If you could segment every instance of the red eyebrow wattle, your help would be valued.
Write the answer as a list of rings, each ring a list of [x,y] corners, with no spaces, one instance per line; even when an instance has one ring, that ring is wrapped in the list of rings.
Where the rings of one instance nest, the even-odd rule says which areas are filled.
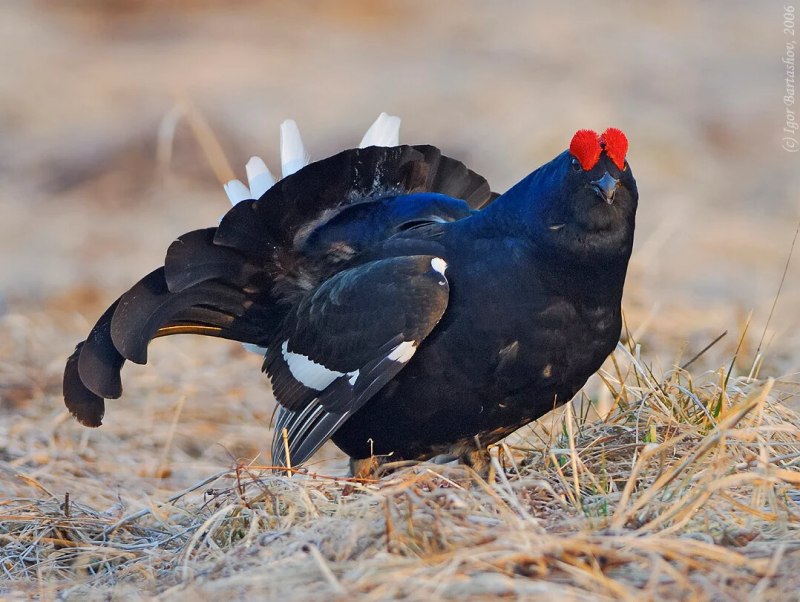
[[[596,164],[599,159],[602,150],[599,137],[597,133],[591,130],[578,130],[572,138],[570,145],[569,150],[573,157],[577,159],[584,170],[591,170]]]
[[[627,138],[623,132],[616,128],[608,128],[601,136],[599,141],[608,156],[620,170],[624,169],[626,155],[628,148],[628,142]]]

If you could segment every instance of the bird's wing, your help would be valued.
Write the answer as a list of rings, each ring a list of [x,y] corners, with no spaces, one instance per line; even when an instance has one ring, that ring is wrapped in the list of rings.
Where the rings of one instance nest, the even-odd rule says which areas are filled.
[[[271,380],[275,396],[279,404],[272,448],[273,462],[279,466],[299,465],[312,455],[348,419],[404,367],[444,314],[448,302],[449,286],[444,274],[446,265],[442,259],[428,254],[379,260],[338,273],[306,296],[289,315],[278,339],[272,344],[264,362],[264,368]]]

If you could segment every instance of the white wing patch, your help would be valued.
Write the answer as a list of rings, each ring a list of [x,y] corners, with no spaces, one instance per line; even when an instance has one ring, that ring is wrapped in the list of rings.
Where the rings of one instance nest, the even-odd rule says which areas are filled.
[[[359,148],[365,148],[369,146],[379,146],[386,147],[397,146],[399,143],[399,130],[401,122],[400,118],[396,116],[391,116],[383,111],[367,131],[359,144]]]
[[[344,373],[327,369],[325,366],[315,362],[306,356],[288,351],[288,340],[283,342],[281,349],[284,361],[286,362],[293,377],[305,387],[319,391],[323,390],[331,384],[335,379],[344,375]]]
[[[405,363],[409,361],[416,351],[416,342],[412,341],[404,341],[398,345],[391,351],[387,357],[387,359],[398,362]]]
[[[434,257],[431,261],[431,266],[433,270],[439,273],[443,276],[445,275],[445,271],[447,267],[446,261],[438,257]]]
[[[296,172],[310,162],[310,157],[307,153],[304,147],[297,124],[294,120],[286,120],[280,125],[282,175],[286,177]]]
[[[346,376],[350,385],[354,386],[360,374],[360,369],[345,373],[329,369],[304,355],[288,351],[288,339],[282,343],[281,350],[282,356],[288,367],[293,378],[305,387],[318,391],[323,391],[338,378]],[[417,351],[417,343],[413,341],[405,341],[396,346],[387,356],[388,360],[406,364]]]
[[[353,385],[358,377],[360,370],[344,373],[329,369],[304,355],[288,351],[288,340],[283,342],[281,349],[283,358],[287,365],[292,375],[299,383],[308,388],[318,391],[322,391],[326,388],[338,378],[344,376],[348,376],[350,384]]]

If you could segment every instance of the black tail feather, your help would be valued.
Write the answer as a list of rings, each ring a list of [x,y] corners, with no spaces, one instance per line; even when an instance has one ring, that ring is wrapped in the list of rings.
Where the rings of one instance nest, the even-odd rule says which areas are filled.
[[[105,405],[103,397],[97,395],[88,389],[81,378],[79,373],[78,364],[84,343],[80,342],[76,347],[74,353],[67,359],[63,380],[63,393],[66,406],[71,414],[82,424],[89,427],[97,427],[101,425],[105,410]]]
[[[127,358],[140,363],[146,362],[148,344],[152,338],[177,334],[199,334],[265,346],[283,314],[282,308],[267,308],[247,301],[245,295],[217,282],[202,283],[177,294],[167,292],[159,269],[149,275],[131,290],[138,302],[133,304],[136,310],[122,314],[118,312],[125,295],[109,307],[100,318],[85,341],[78,344],[66,363],[63,382],[63,393],[67,408],[84,426],[100,426],[105,410],[104,399],[117,399],[122,395],[121,370]],[[144,300],[141,294],[143,290],[151,294]]]
[[[170,292],[177,293],[201,282],[211,280],[221,280],[241,288],[257,273],[258,268],[246,260],[242,254],[231,248],[214,244],[215,227],[185,233],[173,242],[167,250],[164,267],[164,276]]]
[[[472,209],[478,209],[487,204],[491,201],[491,191],[487,181],[470,170],[461,162],[446,156],[442,155],[432,180],[428,185],[433,192],[437,192],[466,201]]]
[[[119,299],[107,309],[94,326],[86,340],[82,343],[77,363],[77,369],[81,380],[86,387],[95,394],[105,398],[118,398],[122,391],[120,372],[125,360],[114,345],[111,336],[111,326],[112,318],[119,305]]]
[[[147,346],[161,327],[165,326],[184,310],[199,305],[209,306],[234,316],[242,315],[246,309],[247,296],[242,291],[218,281],[205,281],[175,293],[169,292],[164,275],[164,268],[159,268],[149,274],[122,296],[111,320],[111,338],[116,348],[125,358],[137,363],[144,364],[147,360]]]
[[[283,316],[283,309],[270,311],[266,308],[258,308],[254,311],[249,310],[240,316],[235,316],[213,307],[195,306],[177,313],[169,323],[157,331],[155,337],[168,336],[174,334],[199,334],[262,346],[267,345],[275,327]]]
[[[119,299],[101,315],[85,341],[78,344],[66,364],[63,383],[64,398],[68,409],[83,425],[96,427],[100,425],[105,411],[104,398],[118,398],[122,392],[120,371],[125,361],[114,346],[110,336],[111,320],[114,312],[118,306]]]

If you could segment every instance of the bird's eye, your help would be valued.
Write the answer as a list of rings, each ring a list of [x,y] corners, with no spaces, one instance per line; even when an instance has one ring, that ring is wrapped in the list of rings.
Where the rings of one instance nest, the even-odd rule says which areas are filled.
[[[581,166],[579,161],[575,158],[573,158],[572,161],[572,166],[573,170],[577,171],[581,171]]]

